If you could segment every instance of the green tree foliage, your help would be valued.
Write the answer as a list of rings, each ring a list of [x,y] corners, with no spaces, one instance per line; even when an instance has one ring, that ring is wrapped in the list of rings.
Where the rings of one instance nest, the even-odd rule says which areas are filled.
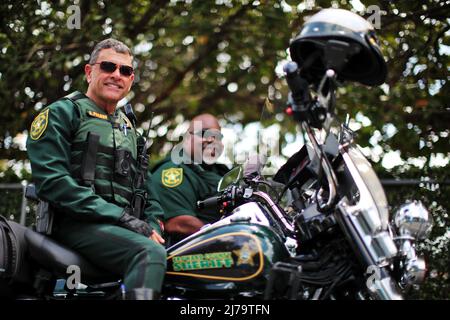
[[[211,112],[231,123],[247,123],[259,120],[266,96],[280,111],[284,108],[287,92],[286,82],[276,75],[278,63],[289,57],[286,49],[306,18],[323,8],[334,7],[356,10],[366,18],[373,18],[374,11],[363,10],[375,4],[380,10],[379,40],[388,64],[389,76],[384,86],[373,88],[344,83],[339,92],[337,112],[341,118],[347,114],[362,123],[357,139],[359,144],[374,151],[370,157],[382,177],[423,177],[443,181],[448,178],[449,134],[450,111],[447,101],[449,97],[450,3],[442,0],[407,1],[331,0],[259,0],[184,0],[50,1],[31,0],[17,1],[5,0],[0,5],[0,159],[25,160],[26,154],[18,141],[41,108],[72,91],[86,89],[83,70],[94,44],[101,39],[112,37],[122,40],[134,50],[136,61],[136,81],[128,98],[134,106],[140,124],[148,128],[151,112],[160,117],[152,124],[165,129],[157,130],[159,138],[154,140],[152,152],[158,155],[169,135],[180,122],[202,112]],[[387,192],[394,207],[405,197],[422,198],[432,210],[438,224],[433,234],[434,240],[448,232],[448,191],[443,183],[437,191],[413,187]],[[423,298],[448,298],[448,247],[435,254],[431,244],[421,249],[429,256],[439,275],[428,280]],[[398,151],[405,163],[401,167],[388,170],[379,164],[383,156],[390,151]],[[282,138],[296,126],[289,117],[279,117]],[[80,29],[69,29],[68,22],[75,13],[72,4],[80,9]],[[447,159],[439,170],[431,165],[437,154]],[[3,173],[0,179],[5,180],[10,175]],[[414,163],[420,163],[418,170]],[[370,119],[365,122],[357,119]]]

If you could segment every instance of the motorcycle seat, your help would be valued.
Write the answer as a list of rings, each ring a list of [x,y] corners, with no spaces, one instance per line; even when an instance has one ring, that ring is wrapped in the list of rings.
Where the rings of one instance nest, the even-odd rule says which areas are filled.
[[[74,273],[72,272],[68,272],[68,267],[72,265],[80,267],[80,281],[84,284],[94,284],[119,281],[120,277],[102,269],[94,265],[79,254],[68,248],[58,243],[49,237],[29,229],[25,230],[25,236],[27,243],[30,256],[42,266],[58,276],[65,278]]]

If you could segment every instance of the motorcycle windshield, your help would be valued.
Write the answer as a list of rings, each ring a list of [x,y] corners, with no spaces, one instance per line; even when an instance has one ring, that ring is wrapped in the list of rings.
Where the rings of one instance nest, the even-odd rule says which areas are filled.
[[[382,225],[382,229],[386,230],[389,220],[388,205],[384,190],[377,176],[368,160],[364,156],[358,148],[355,146],[348,149],[348,154],[355,166],[370,195],[373,200],[373,203],[376,207],[381,219]]]

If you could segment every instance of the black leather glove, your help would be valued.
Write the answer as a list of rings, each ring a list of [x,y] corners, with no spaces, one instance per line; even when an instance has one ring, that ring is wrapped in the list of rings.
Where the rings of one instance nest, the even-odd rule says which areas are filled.
[[[118,225],[129,230],[130,230],[148,237],[152,234],[153,230],[153,228],[147,223],[131,215],[125,210],[123,214],[119,220]]]

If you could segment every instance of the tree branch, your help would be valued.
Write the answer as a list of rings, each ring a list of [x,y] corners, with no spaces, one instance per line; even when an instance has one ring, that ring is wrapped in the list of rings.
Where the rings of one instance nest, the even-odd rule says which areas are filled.
[[[187,73],[197,68],[201,63],[203,59],[214,51],[217,47],[219,43],[225,39],[227,35],[230,31],[231,27],[246,11],[252,5],[243,5],[234,15],[230,16],[227,20],[221,27],[221,31],[214,35],[214,40],[206,44],[204,48],[194,60],[184,69],[178,72],[175,76],[172,82],[168,87],[164,89],[162,94],[160,94],[150,106],[155,107],[170,96],[173,91],[178,87],[185,77]]]
[[[133,24],[132,28],[128,33],[130,38],[133,38],[147,29],[147,28],[152,25],[149,23],[156,14],[170,2],[166,0],[154,0],[152,1],[151,1],[149,6],[147,10],[144,14],[139,20],[139,21]]]

